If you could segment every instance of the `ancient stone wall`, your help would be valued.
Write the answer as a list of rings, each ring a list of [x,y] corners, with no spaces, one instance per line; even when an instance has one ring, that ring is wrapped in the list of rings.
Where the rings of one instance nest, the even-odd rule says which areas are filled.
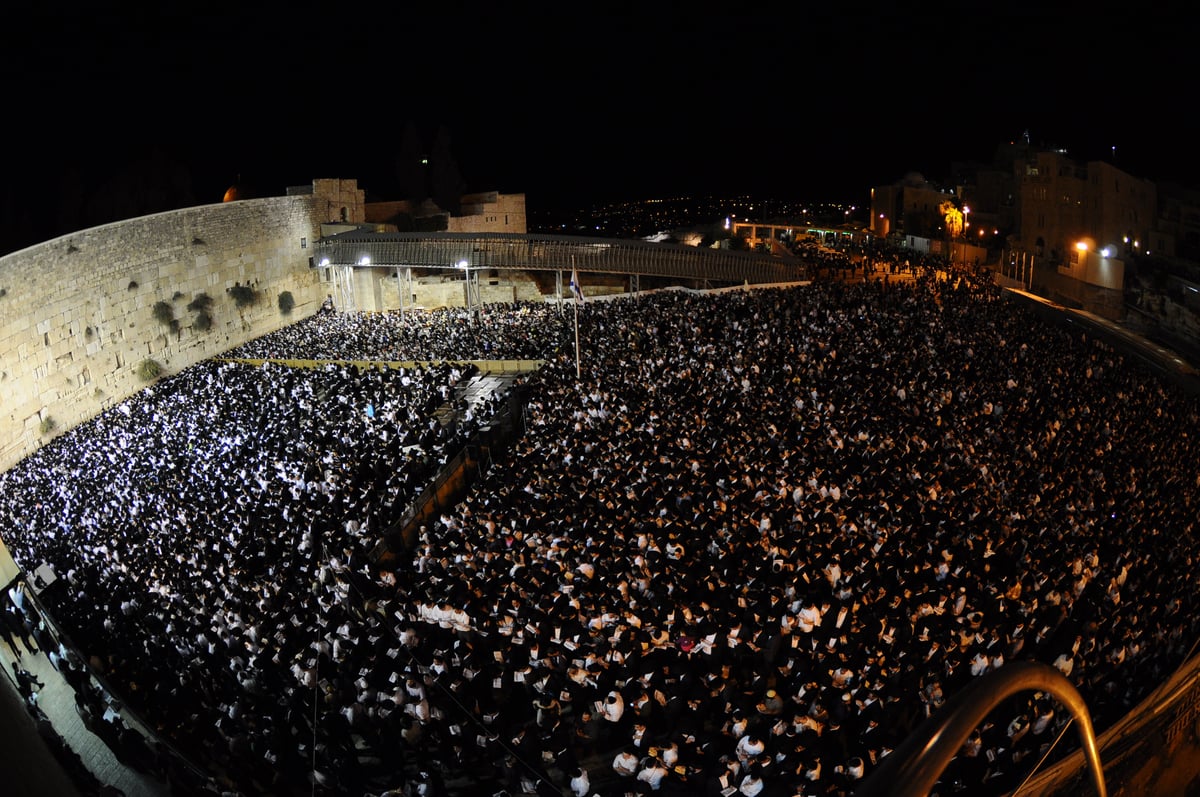
[[[320,230],[312,195],[241,201],[172,211],[76,232],[0,258],[0,469],[7,469],[58,433],[92,417],[148,385],[138,374],[144,362],[155,361],[167,375],[315,312],[326,295],[308,256]],[[285,316],[278,301],[284,291],[291,293],[295,307]],[[199,306],[209,297],[207,329]]]

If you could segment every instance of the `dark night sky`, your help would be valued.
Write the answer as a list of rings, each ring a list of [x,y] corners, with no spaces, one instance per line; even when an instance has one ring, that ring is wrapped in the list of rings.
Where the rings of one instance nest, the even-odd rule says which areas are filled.
[[[952,160],[988,160],[998,144],[1029,130],[1035,143],[1067,148],[1076,157],[1112,157],[1137,176],[1200,183],[1191,52],[1192,16],[1152,14],[1140,3],[1116,15],[1092,16],[1100,6],[1001,4],[986,13],[968,3],[925,3],[918,14],[899,7],[794,4],[799,10],[769,15],[735,3],[647,11],[658,4],[561,4],[515,18],[464,3],[431,3],[419,14],[396,2],[389,10],[351,5],[269,2],[204,6],[202,11],[171,3],[141,5],[122,11],[52,9],[11,37],[6,86],[10,186],[37,184],[48,202],[63,206],[150,159],[150,172],[172,175],[175,197],[189,188],[196,204],[219,200],[224,188],[238,180],[263,196],[325,176],[354,177],[376,198],[394,198],[395,161],[404,124],[416,123],[427,146],[443,126],[469,189],[526,193],[530,209],[682,194],[753,195],[816,200],[865,200],[869,186],[894,181],[910,170],[941,177]]]

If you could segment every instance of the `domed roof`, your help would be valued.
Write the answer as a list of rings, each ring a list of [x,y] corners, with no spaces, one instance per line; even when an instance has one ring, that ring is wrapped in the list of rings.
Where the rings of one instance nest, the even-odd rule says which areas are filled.
[[[223,197],[223,202],[229,202],[236,201],[242,198],[243,193],[241,187],[236,183],[230,186],[226,191]]]

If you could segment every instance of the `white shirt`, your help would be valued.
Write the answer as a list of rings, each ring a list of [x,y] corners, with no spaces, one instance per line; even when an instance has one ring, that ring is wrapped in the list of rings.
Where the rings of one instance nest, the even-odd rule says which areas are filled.
[[[590,790],[590,779],[585,769],[580,776],[574,777],[570,780],[569,785],[574,797],[586,797]]]
[[[666,768],[657,762],[652,762],[639,772],[636,779],[650,785],[651,789],[656,790],[660,790],[662,781],[667,774]]]
[[[763,781],[759,777],[752,775],[748,775],[741,781],[738,792],[746,797],[754,797],[763,791],[764,785]]]
[[[611,702],[607,699],[600,708],[601,714],[605,720],[612,722],[618,722],[623,715],[624,709],[624,704],[623,699],[619,693],[611,692],[608,698],[616,698]]]
[[[739,756],[744,759],[754,758],[762,754],[765,748],[762,741],[758,740],[747,734],[739,740],[736,747],[736,751]]]
[[[627,776],[633,775],[637,770],[638,760],[637,756],[631,753],[625,752],[621,752],[614,758],[612,766],[614,770],[618,775]]]

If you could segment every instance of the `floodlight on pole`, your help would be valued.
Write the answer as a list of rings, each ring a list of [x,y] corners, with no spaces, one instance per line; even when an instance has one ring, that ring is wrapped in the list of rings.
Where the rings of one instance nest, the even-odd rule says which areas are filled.
[[[469,262],[465,259],[463,259],[454,264],[456,268],[463,270],[464,274],[464,290],[465,304],[468,311],[473,310],[473,305],[471,293]]]

